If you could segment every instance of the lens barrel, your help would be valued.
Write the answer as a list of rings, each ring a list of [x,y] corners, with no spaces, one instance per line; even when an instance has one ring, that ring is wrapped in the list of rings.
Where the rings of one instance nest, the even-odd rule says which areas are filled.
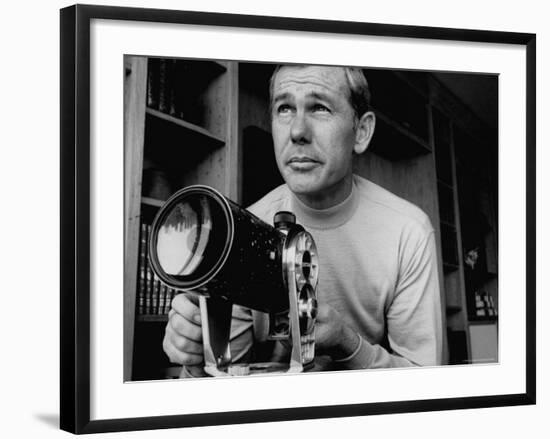
[[[288,310],[288,296],[282,274],[282,251],[285,240],[285,235],[210,187],[197,185],[188,187],[177,192],[169,199],[157,214],[153,223],[149,249],[149,254],[153,269],[163,283],[178,290],[191,291],[210,297],[224,298],[236,304],[266,312],[278,312]]]

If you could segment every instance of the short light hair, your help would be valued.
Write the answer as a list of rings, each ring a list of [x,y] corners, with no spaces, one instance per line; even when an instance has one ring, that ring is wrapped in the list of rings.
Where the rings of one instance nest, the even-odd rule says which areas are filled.
[[[348,99],[355,113],[356,118],[360,119],[362,115],[371,110],[370,103],[371,99],[371,95],[368,83],[362,69],[354,67],[341,67],[344,71],[349,91]],[[283,67],[308,67],[308,65],[294,65],[277,65],[271,77],[269,86],[270,102],[270,110],[272,110],[274,86],[275,77]]]

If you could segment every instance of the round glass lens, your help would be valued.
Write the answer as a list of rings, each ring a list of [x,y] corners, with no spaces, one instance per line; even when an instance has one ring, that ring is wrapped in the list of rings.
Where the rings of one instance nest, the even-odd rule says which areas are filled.
[[[186,276],[192,274],[201,263],[205,256],[205,250],[209,241],[212,229],[212,218],[210,204],[205,196],[199,196],[192,199],[185,199],[175,205],[165,218],[158,231],[156,249],[159,263],[166,274],[178,276]]]

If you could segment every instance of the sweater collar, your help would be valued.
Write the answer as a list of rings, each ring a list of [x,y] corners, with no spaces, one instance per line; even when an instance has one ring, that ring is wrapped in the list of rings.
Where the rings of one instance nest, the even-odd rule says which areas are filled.
[[[358,203],[357,189],[354,178],[351,192],[345,200],[336,205],[326,209],[314,209],[301,202],[292,192],[291,197],[291,210],[296,215],[298,223],[306,227],[318,229],[330,229],[338,227],[346,223],[354,213]]]

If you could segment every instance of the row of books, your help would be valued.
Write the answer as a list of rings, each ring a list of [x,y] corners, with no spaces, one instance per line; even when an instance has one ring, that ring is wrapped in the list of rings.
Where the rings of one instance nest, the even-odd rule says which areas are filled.
[[[151,225],[142,222],[140,230],[140,248],[138,266],[138,294],[137,315],[163,315],[168,314],[171,304],[173,298],[177,292],[174,288],[169,288],[160,282],[159,278],[154,274],[149,260],[148,245],[148,239],[150,235]]]
[[[494,303],[493,297],[486,291],[475,291],[476,315],[478,317],[497,317],[497,310]]]
[[[201,87],[196,86],[202,79],[194,63],[171,59],[150,58],[148,66],[147,87],[147,106],[151,108],[180,119],[199,125],[203,122],[203,104],[201,100]]]

